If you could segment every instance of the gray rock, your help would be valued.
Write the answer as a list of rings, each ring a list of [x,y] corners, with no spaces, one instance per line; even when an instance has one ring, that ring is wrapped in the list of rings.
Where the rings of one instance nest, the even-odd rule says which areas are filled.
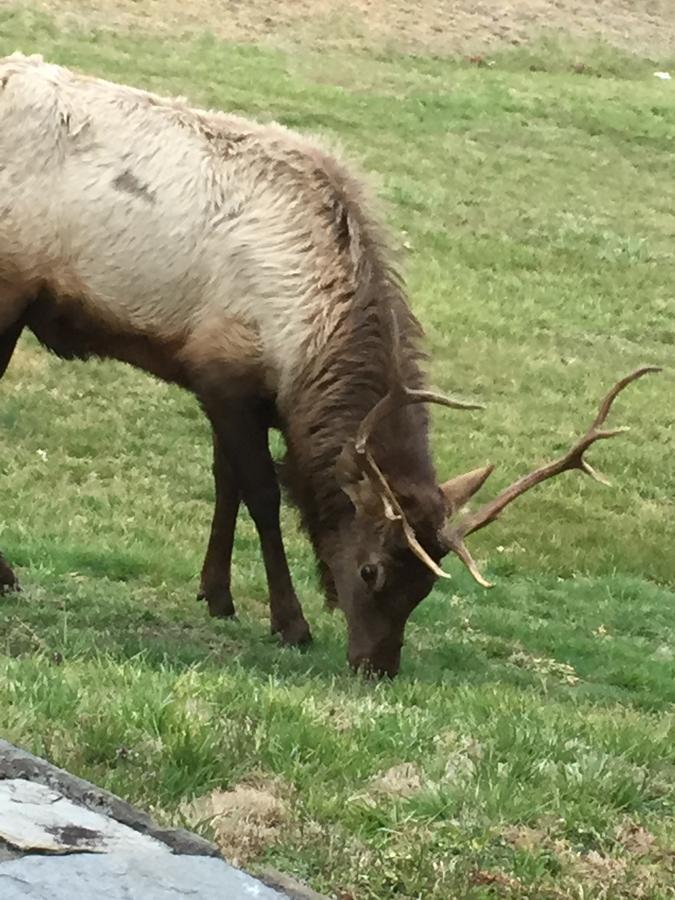
[[[204,839],[183,829],[172,829],[160,828],[148,815],[108,792],[0,739],[0,779],[23,778],[50,787],[65,797],[91,810],[110,817],[136,831],[147,834],[161,841],[177,853],[220,857],[216,846]]]
[[[0,782],[0,838],[9,845],[25,852],[37,852],[66,853],[70,852],[146,854],[152,852],[168,855],[172,852],[167,845],[146,834],[139,833],[109,817],[75,804],[54,790],[25,779],[7,779]]]
[[[0,839],[0,863],[17,858],[22,855],[21,852],[12,847],[4,841]]]
[[[99,900],[103,893],[106,900],[171,900],[178,897],[211,900],[327,900],[310,889],[281,873],[268,869],[259,880],[227,864],[213,844],[185,830],[161,828],[147,815],[119,798],[0,739],[0,900]]]
[[[30,856],[0,864],[0,897],[4,900],[100,900],[101,896],[108,900],[177,900],[181,898],[199,900],[281,900],[285,896],[218,859],[152,853],[130,856],[118,853],[96,854],[79,853],[65,856]]]

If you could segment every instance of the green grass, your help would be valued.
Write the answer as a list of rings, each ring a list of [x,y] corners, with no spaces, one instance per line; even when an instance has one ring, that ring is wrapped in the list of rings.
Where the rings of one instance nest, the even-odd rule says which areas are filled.
[[[293,571],[317,640],[306,654],[279,649],[268,635],[265,583],[254,528],[245,516],[238,532],[234,580],[241,621],[215,624],[193,600],[212,506],[209,432],[193,399],[119,365],[59,363],[26,338],[0,387],[0,546],[21,568],[24,594],[2,600],[0,630],[0,733],[150,809],[162,822],[183,821],[186,800],[248,782],[280,797],[286,813],[239,857],[252,868],[271,863],[343,898],[672,897],[675,869],[675,557],[673,387],[675,340],[672,162],[675,116],[671,86],[652,78],[652,67],[606,49],[588,60],[598,78],[572,74],[556,55],[548,71],[538,50],[498,56],[493,69],[432,59],[272,50],[222,44],[207,36],[174,41],[62,29],[40,15],[0,13],[0,52],[22,49],[108,77],[325,134],[371,171],[393,227],[410,248],[405,263],[413,305],[428,331],[437,385],[488,404],[484,414],[434,413],[434,445],[442,476],[491,460],[499,464],[493,489],[565,446],[591,420],[597,400],[615,379],[642,362],[664,364],[667,371],[633,386],[618,402],[612,421],[632,426],[630,434],[594,449],[591,458],[614,482],[610,490],[571,474],[536,491],[471,543],[498,587],[484,593],[451,561],[454,581],[435,590],[409,624],[401,677],[392,684],[371,685],[347,674],[343,622],[323,610],[307,545],[290,510],[284,523]]]

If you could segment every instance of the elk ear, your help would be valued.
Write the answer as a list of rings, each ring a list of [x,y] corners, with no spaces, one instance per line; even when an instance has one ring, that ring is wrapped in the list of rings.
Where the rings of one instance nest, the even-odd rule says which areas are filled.
[[[374,489],[371,481],[363,472],[356,462],[354,452],[346,447],[341,453],[336,462],[336,477],[341,489],[349,498],[357,511],[373,517],[383,517],[383,506],[382,499]]]
[[[358,482],[344,483],[341,486],[343,491],[350,499],[353,505],[358,512],[363,513],[373,518],[381,518],[384,512],[382,500],[374,490],[371,483],[366,477],[362,477]]]
[[[445,498],[448,510],[448,516],[454,515],[474,494],[478,492],[493,470],[493,465],[487,465],[451,479],[439,486]]]

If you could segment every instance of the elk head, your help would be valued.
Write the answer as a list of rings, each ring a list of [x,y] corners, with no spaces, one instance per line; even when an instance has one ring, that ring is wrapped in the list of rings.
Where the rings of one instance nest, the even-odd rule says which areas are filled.
[[[607,393],[589,429],[563,456],[526,474],[474,511],[458,516],[463,506],[479,491],[493,470],[491,464],[462,474],[442,484],[415,485],[406,496],[394,490],[376,461],[370,443],[378,423],[400,408],[411,404],[432,403],[454,408],[473,409],[482,407],[426,391],[409,389],[399,380],[400,368],[394,360],[390,390],[363,419],[353,444],[344,450],[338,462],[338,480],[354,505],[354,517],[343,524],[344,532],[337,542],[339,556],[331,561],[330,567],[335,583],[337,602],[347,618],[349,661],[353,667],[378,675],[394,676],[398,672],[405,625],[412,611],[430,592],[437,579],[451,577],[440,566],[441,559],[450,552],[456,554],[482,588],[492,585],[484,578],[464,541],[468,536],[494,521],[508,504],[536,485],[567,470],[576,469],[607,485],[586,461],[583,455],[594,442],[624,433],[625,428],[607,430],[602,427],[618,394],[629,384],[646,374],[661,370],[654,366],[645,366],[624,377]]]

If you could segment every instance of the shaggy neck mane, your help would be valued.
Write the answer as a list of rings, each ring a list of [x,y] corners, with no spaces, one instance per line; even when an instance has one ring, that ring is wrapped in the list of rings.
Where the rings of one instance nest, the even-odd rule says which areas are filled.
[[[334,327],[319,351],[310,356],[295,382],[284,428],[288,451],[282,476],[316,548],[321,537],[335,530],[354,511],[350,500],[340,487],[336,475],[336,461],[345,447],[352,446],[362,419],[389,390],[394,353],[398,354],[401,378],[409,388],[424,387],[421,344],[422,329],[409,308],[401,281],[386,260],[384,248],[371,224],[359,223],[359,258],[353,278],[354,288],[342,296]],[[374,457],[405,509],[407,498],[436,488],[436,480],[428,443],[428,414],[423,404],[400,408],[379,424],[369,443]],[[394,312],[401,341],[397,349],[384,336],[382,324]]]

